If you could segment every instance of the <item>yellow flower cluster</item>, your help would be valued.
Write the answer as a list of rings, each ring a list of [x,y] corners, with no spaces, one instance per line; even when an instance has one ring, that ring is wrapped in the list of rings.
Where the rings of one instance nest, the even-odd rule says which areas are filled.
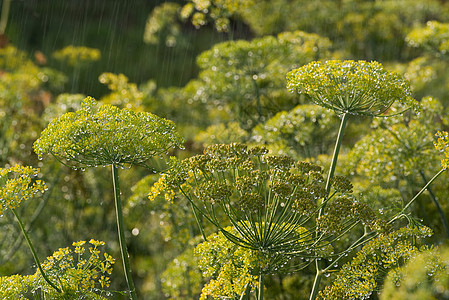
[[[44,182],[40,180],[32,180],[39,173],[39,169],[34,168],[27,166],[16,165],[16,166],[9,168],[4,168],[0,169],[0,215],[2,215],[5,210],[17,208],[21,202],[30,198],[39,192],[43,193],[47,188]]]
[[[90,62],[97,61],[101,58],[101,54],[100,50],[94,48],[90,48],[82,46],[74,46],[70,45],[60,50],[54,52],[53,55],[57,60],[64,61],[71,66],[76,66],[82,63],[86,63]]]
[[[396,100],[405,106],[418,109],[418,105],[415,100],[411,98],[411,92],[409,84],[403,77],[395,73],[386,71],[380,63],[376,62],[331,60],[323,62],[316,61],[287,73],[288,85],[288,89],[306,95],[315,103],[326,108],[334,110],[339,115],[347,113],[357,115],[363,115],[376,116],[381,114],[388,110]]]
[[[52,121],[42,133],[40,138],[34,144],[34,150],[41,158],[44,154],[49,153],[60,159],[74,162],[82,166],[94,166],[115,164],[120,167],[125,164],[138,165],[145,165],[146,161],[156,155],[161,155],[167,152],[171,147],[181,147],[183,140],[176,131],[174,123],[147,112],[137,112],[127,109],[120,109],[111,105],[98,105],[94,98],[88,97],[82,102],[81,110],[67,113]]]
[[[332,285],[328,286],[320,292],[317,299],[366,299],[371,295],[378,285],[378,281],[387,271],[397,267],[409,259],[420,250],[415,246],[416,238],[425,238],[433,234],[430,228],[424,227],[404,227],[386,235],[380,236],[368,242],[357,254],[351,261],[342,266],[337,276]]]
[[[326,213],[313,225],[308,222],[319,209],[319,205],[327,195],[324,183],[321,167],[307,162],[298,162],[287,156],[272,156],[267,154],[267,150],[262,147],[249,148],[245,145],[236,143],[228,145],[220,144],[207,147],[202,154],[182,160],[171,159],[170,168],[153,187],[150,194],[150,200],[162,193],[171,201],[176,194],[177,201],[182,201],[183,197],[195,205],[196,209],[220,230],[231,243],[257,252],[264,256],[268,263],[259,272],[279,272],[282,264],[296,256],[304,259],[318,252],[325,257],[330,255],[325,247],[329,245],[329,239],[340,237],[358,222],[371,227],[374,231],[383,230],[383,226],[369,206],[342,196],[351,192],[353,186],[346,178],[335,177],[332,195],[327,201]],[[232,223],[235,229],[227,231],[228,222]],[[322,230],[321,235],[316,235],[317,226]]]
[[[44,271],[54,282],[58,282],[62,291],[69,294],[78,293],[85,293],[94,289],[97,284],[103,289],[110,286],[110,275],[112,271],[115,260],[112,256],[104,252],[101,258],[101,252],[98,248],[105,245],[104,241],[99,241],[91,239],[88,244],[84,241],[73,242],[74,249],[69,247],[61,248],[54,252],[52,256],[48,257],[42,265]],[[45,285],[44,279],[40,279],[43,285]],[[48,287],[43,289],[50,291],[52,290]],[[37,271],[36,275],[39,276],[41,272]]]
[[[230,18],[237,14],[238,14],[255,4],[253,0],[191,0],[186,4],[185,4],[180,13],[182,19],[186,20],[190,18],[194,26],[198,28],[207,24],[211,20],[213,21],[217,31],[221,32],[225,32],[229,31]]]
[[[99,78],[100,83],[107,85],[112,92],[101,99],[103,103],[108,104],[115,105],[121,107],[125,107],[129,109],[134,108],[134,109],[139,108],[142,102],[143,97],[144,97],[143,93],[139,91],[137,85],[134,83],[128,83],[128,77],[123,74],[116,74],[105,72],[100,75]]]
[[[428,21],[425,27],[417,28],[413,30],[407,35],[406,40],[410,46],[419,47],[423,47],[428,49],[432,51],[436,51],[441,53],[446,54],[449,49],[449,23],[441,23],[437,21]]]
[[[35,275],[24,275],[26,276],[15,274],[17,275],[5,276],[0,276],[0,299],[28,300],[25,296],[28,292],[32,290],[32,284],[35,279]]]
[[[445,158],[441,160],[441,164],[444,169],[447,169],[449,166],[449,133],[445,131],[438,131],[436,135],[438,139],[435,143],[435,145],[436,149],[444,153],[446,157],[447,158]]]
[[[209,296],[214,299],[233,298],[239,298],[249,284],[253,290],[257,283],[257,276],[252,275],[259,266],[260,258],[257,252],[245,248],[239,247],[230,241],[220,232],[209,236],[206,241],[198,245],[195,249],[195,255],[199,258],[198,265],[203,272],[203,277],[213,277],[203,288],[200,299],[208,299]],[[233,227],[228,227],[224,229],[230,232],[237,233]]]

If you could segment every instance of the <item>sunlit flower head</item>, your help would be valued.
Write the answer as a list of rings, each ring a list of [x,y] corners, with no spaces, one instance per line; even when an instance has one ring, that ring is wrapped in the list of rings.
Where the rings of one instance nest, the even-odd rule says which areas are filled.
[[[63,61],[72,66],[76,66],[81,64],[90,62],[97,61],[101,58],[101,54],[100,50],[94,48],[90,48],[82,46],[76,46],[70,45],[53,53],[53,57],[59,61]]]
[[[74,242],[71,247],[60,248],[47,258],[42,265],[45,271],[49,277],[55,279],[63,289],[64,293],[70,294],[77,293],[87,297],[84,299],[98,299],[93,297],[104,288],[109,287],[110,283],[110,275],[112,272],[115,261],[113,257],[99,248],[106,244],[102,241],[98,241],[91,239],[89,242],[83,241]],[[38,280],[42,281],[43,289],[51,291],[43,281],[38,270],[37,272]],[[63,299],[69,299],[64,296]]]
[[[290,91],[295,91],[299,93],[307,95],[313,102],[323,107],[334,110],[338,115],[347,114],[377,116],[382,114],[387,111],[394,102],[398,101],[406,107],[418,108],[417,102],[412,98],[409,83],[401,76],[393,72],[387,72],[379,62],[354,61],[350,60],[346,61],[332,60],[323,62],[313,62],[300,68],[293,70],[287,74],[288,83],[287,86]]]
[[[120,165],[127,164],[144,165],[146,161],[154,156],[163,154],[173,147],[182,147],[183,140],[176,131],[174,123],[147,112],[137,112],[127,109],[120,109],[111,105],[99,105],[92,97],[87,97],[83,102],[80,110],[67,113],[52,121],[42,133],[40,138],[34,144],[34,150],[41,157],[48,152],[58,158],[77,163],[83,166],[94,166],[115,164]]]
[[[21,202],[30,198],[38,192],[44,192],[46,186],[44,182],[40,180],[33,181],[33,179],[39,173],[39,169],[37,169],[27,166],[16,165],[16,166],[9,168],[0,168],[0,215],[2,215],[5,210],[17,208]]]

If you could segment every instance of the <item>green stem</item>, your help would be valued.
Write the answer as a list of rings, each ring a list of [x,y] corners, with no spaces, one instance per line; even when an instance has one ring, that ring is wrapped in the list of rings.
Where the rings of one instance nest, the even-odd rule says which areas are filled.
[[[261,101],[261,97],[259,87],[256,80],[253,79],[252,81],[255,89],[256,97],[257,108],[258,116],[258,122],[261,123],[262,121],[262,112]]]
[[[37,219],[43,210],[49,200],[55,185],[59,179],[61,171],[62,170],[59,170],[53,180],[48,191],[44,194],[43,199],[40,203],[36,210],[29,220],[28,224],[24,230],[29,231],[33,224]],[[8,261],[20,247],[23,241],[23,235],[19,235],[21,236],[18,236],[14,244],[9,252],[5,257],[5,260]]]
[[[116,165],[112,163],[112,173],[114,190],[114,194],[116,213],[116,218],[118,231],[119,241],[121,252],[125,276],[130,292],[131,299],[136,300],[137,296],[136,292],[131,274],[131,269],[129,260],[129,256],[127,250],[125,237],[124,230],[124,224],[123,217],[121,200],[119,183],[118,176],[118,169]]]
[[[264,274],[262,273],[260,273],[259,278],[259,287],[257,300],[263,300],[264,294]]]
[[[345,129],[348,117],[348,114],[344,113],[342,116],[341,124],[339,129],[335,146],[331,163],[329,173],[327,179],[325,188],[328,196],[329,192],[330,194],[331,182],[332,178],[333,178],[337,162],[343,135],[344,129]],[[320,216],[321,216],[324,205],[320,210]]]
[[[402,209],[401,214],[405,212],[412,203],[426,190],[427,190],[428,186],[442,174],[445,170],[446,169],[441,169],[433,178],[428,181],[426,185],[408,202],[406,206]]]
[[[23,223],[17,213],[15,209],[12,209],[12,211],[18,221],[19,224],[23,234],[33,255],[35,261],[39,269],[42,276],[47,283],[59,293],[61,293],[61,290],[53,283],[48,278],[43,270],[36,252],[32,243],[26,231]]]
[[[335,169],[336,167],[344,130],[346,126],[348,115],[347,113],[343,113],[341,121],[340,126],[337,137],[332,159],[325,187],[326,191],[326,196],[320,209],[318,213],[318,218],[322,216],[324,212],[325,205],[329,195],[331,187],[331,181],[334,175]],[[316,274],[310,296],[310,300],[315,300],[319,289],[319,285],[321,281],[323,274],[322,270],[323,268],[322,264],[323,264],[321,260],[315,260],[316,270]]]
[[[2,10],[1,14],[0,25],[0,35],[3,35],[5,32],[8,20],[9,13],[10,9],[11,0],[3,0]]]
[[[242,293],[239,299],[240,300],[249,300],[251,288],[250,282],[249,281],[246,285],[245,289]]]
[[[447,235],[449,238],[449,225],[444,213],[444,212],[438,200],[429,186],[428,188],[427,186],[427,191],[428,191],[430,196],[436,207],[439,214]],[[421,170],[420,169],[420,174],[425,183],[426,181],[427,183],[427,179],[423,171]]]
[[[192,210],[194,214],[194,216],[196,220],[196,221],[201,233],[204,240],[205,241],[207,241],[207,238],[205,234],[204,229],[201,222],[200,221],[199,217],[195,208],[192,203],[190,203],[191,205]]]
[[[319,285],[321,281],[322,277],[322,273],[321,268],[322,270],[321,261],[315,260],[316,270],[316,274],[313,285],[309,300],[315,300],[318,293]]]

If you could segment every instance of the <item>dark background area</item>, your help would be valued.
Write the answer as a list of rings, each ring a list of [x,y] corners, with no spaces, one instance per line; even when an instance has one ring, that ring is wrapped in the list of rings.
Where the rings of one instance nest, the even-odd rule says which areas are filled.
[[[52,53],[69,45],[90,47],[99,49],[102,55],[101,60],[93,63],[80,71],[79,80],[68,82],[66,89],[71,92],[82,93],[96,97],[100,97],[107,92],[107,88],[98,82],[98,76],[103,72],[122,73],[129,77],[131,82],[142,83],[152,79],[156,81],[158,87],[177,86],[182,86],[190,79],[196,75],[195,57],[201,52],[209,48],[214,44],[225,39],[225,36],[215,33],[211,28],[195,29],[188,23],[182,24],[183,36],[187,42],[181,46],[169,48],[162,44],[158,45],[149,45],[144,43],[143,36],[147,19],[154,7],[165,1],[125,0],[13,0],[11,5],[6,35],[10,42],[20,49],[25,50],[31,55],[36,51],[40,51],[48,58],[48,66],[58,69],[67,74],[71,72],[70,68],[51,58]]]

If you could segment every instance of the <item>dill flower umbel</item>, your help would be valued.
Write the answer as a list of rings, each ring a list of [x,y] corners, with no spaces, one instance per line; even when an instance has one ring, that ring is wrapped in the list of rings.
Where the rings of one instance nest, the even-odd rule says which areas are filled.
[[[181,147],[183,140],[176,131],[174,123],[147,112],[137,112],[127,109],[120,109],[111,105],[98,105],[94,98],[87,97],[83,102],[80,110],[67,113],[52,121],[42,133],[40,138],[34,144],[34,150],[41,157],[46,153],[50,153],[57,158],[75,162],[83,166],[94,166],[114,164],[120,166],[125,164],[138,165],[145,165],[146,161],[156,155],[162,154],[174,147]]]
[[[322,62],[316,61],[299,68],[291,71],[287,75],[288,82],[287,86],[290,91],[294,91],[306,95],[315,103],[326,108],[333,110],[340,115],[348,113],[358,115],[378,116],[387,111],[394,102],[398,101],[405,106],[417,109],[418,105],[415,100],[411,98],[411,92],[409,84],[402,76],[393,72],[387,72],[379,62],[354,61],[350,60],[345,61],[335,60]]]
[[[343,234],[351,226],[358,222],[377,230],[378,220],[369,207],[360,204],[351,198],[340,200],[343,195],[352,192],[352,184],[346,179],[339,177],[334,181],[332,197],[327,198],[328,208],[318,221],[320,228],[331,228],[339,226],[337,230],[324,230],[318,241],[314,234],[317,225],[308,222],[321,206],[317,205],[327,196],[324,184],[321,167],[307,162],[298,162],[287,156],[270,156],[264,147],[249,148],[242,144],[220,144],[207,147],[202,155],[197,155],[181,161],[172,159],[170,168],[153,187],[149,196],[153,200],[160,194],[164,194],[172,202],[176,195],[187,198],[198,212],[214,225],[234,244],[266,254],[271,253],[270,262],[264,271],[275,270],[279,265],[279,261],[284,261],[295,256],[307,256],[313,251],[319,251],[328,244],[324,239]],[[228,221],[234,226],[238,234],[226,229]],[[339,211],[335,218],[331,211]]]
[[[103,254],[99,247],[104,246],[104,242],[91,239],[87,244],[86,241],[79,241],[72,244],[74,248],[70,247],[61,248],[54,252],[52,256],[48,257],[42,266],[48,276],[60,285],[63,291],[68,295],[87,295],[91,292],[97,292],[104,288],[109,287],[110,283],[110,276],[112,272],[115,260],[112,256],[105,252]],[[39,270],[36,274],[38,281],[42,281],[43,289],[47,292],[54,292],[44,282],[39,276]]]
[[[47,188],[44,182],[40,180],[33,181],[32,179],[39,173],[39,169],[26,166],[17,165],[10,168],[4,168],[0,169],[0,215],[2,215],[5,210],[17,208],[21,202],[30,198],[38,192],[44,192]]]

